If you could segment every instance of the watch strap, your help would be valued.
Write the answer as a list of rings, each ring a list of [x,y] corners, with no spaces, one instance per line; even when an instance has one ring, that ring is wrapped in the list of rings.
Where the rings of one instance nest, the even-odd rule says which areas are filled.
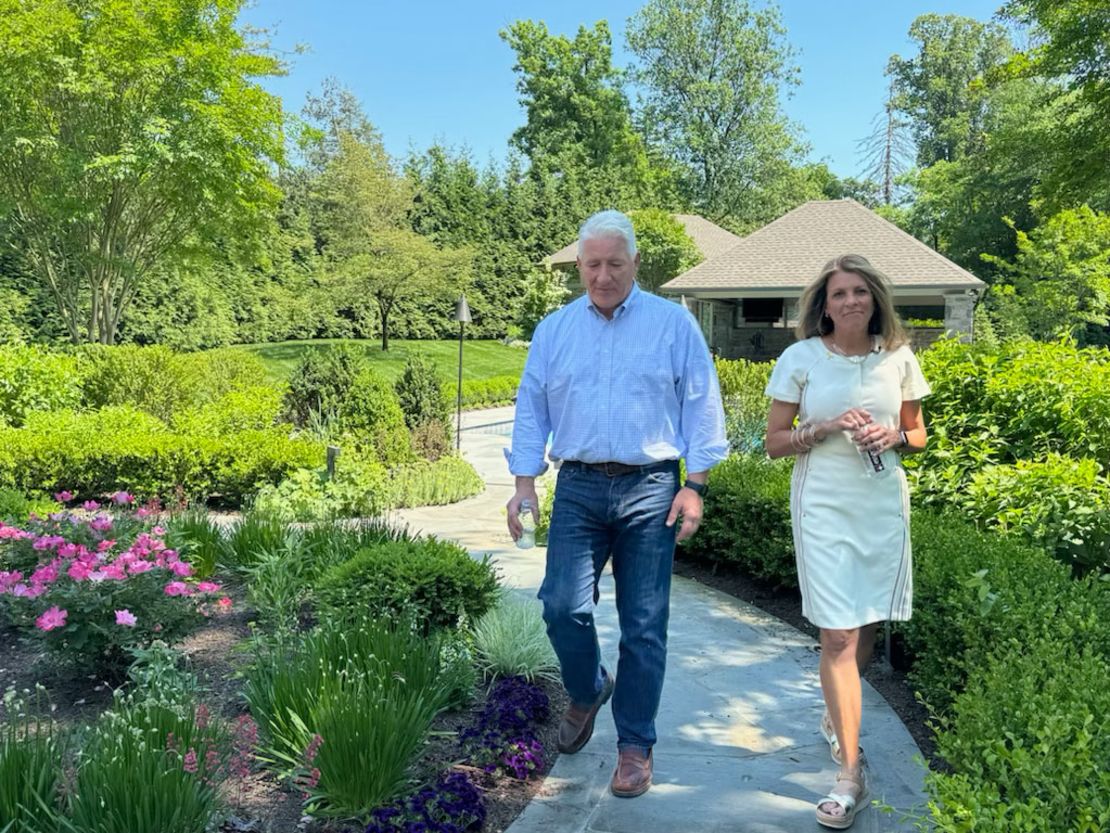
[[[684,488],[688,488],[692,490],[702,497],[705,497],[708,491],[708,485],[700,483],[687,479],[683,485]]]

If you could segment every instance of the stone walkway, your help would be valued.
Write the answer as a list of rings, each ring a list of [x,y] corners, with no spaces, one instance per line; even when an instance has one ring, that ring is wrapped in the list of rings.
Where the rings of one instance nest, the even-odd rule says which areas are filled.
[[[510,833],[808,833],[823,830],[814,819],[814,803],[832,786],[837,769],[817,728],[822,712],[815,642],[805,634],[745,603],[691,581],[675,577],[672,595],[668,669],[659,716],[653,789],[639,799],[617,799],[607,791],[615,759],[615,731],[608,707],[601,712],[592,741],[579,754],[560,756],[539,795],[509,829]],[[504,506],[513,490],[502,451],[509,443],[512,407],[464,414],[461,450],[486,481],[485,493],[455,505],[400,511],[396,517],[413,529],[456,540],[476,554],[492,553],[506,582],[533,599],[541,581],[545,549],[517,550],[506,531]],[[873,807],[860,814],[852,830],[866,833],[913,830],[908,814],[924,814],[923,765],[912,738],[883,699],[864,682],[864,724],[861,742],[871,763],[872,797],[895,809],[892,814]],[[616,667],[618,635],[611,577],[604,578],[597,620],[606,665]]]

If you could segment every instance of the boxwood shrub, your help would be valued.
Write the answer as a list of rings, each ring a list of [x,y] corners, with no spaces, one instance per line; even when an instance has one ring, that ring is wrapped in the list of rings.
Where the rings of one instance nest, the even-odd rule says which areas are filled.
[[[691,555],[734,565],[747,574],[787,587],[797,587],[797,580],[790,515],[790,481],[793,465],[792,459],[770,460],[762,456],[736,453],[710,471],[704,518],[698,533],[684,546]]]
[[[489,609],[496,600],[497,582],[493,566],[488,556],[480,560],[472,559],[464,548],[454,543],[429,537],[419,539],[388,542],[365,548],[348,561],[327,571],[317,583],[315,594],[321,612],[357,619],[372,610],[376,615],[387,614],[412,615],[432,628],[458,626],[461,620],[474,621]]]

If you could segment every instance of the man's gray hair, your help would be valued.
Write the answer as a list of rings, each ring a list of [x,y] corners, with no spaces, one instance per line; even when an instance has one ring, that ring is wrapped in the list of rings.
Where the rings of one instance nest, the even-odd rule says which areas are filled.
[[[578,255],[581,256],[583,241],[604,237],[620,237],[625,240],[628,257],[634,258],[638,252],[633,225],[628,216],[616,210],[604,210],[594,214],[585,220],[579,229],[578,244]]]

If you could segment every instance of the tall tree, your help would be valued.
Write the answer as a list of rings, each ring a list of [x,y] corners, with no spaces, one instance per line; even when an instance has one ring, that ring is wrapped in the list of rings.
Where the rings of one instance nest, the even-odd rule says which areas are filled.
[[[269,171],[283,156],[280,101],[253,80],[281,72],[277,61],[235,27],[244,0],[51,0],[0,0],[0,209],[16,227],[33,270],[49,288],[70,339],[114,343],[122,319],[142,280],[168,264],[184,246],[215,239],[228,230],[241,237],[264,226],[279,195]]]
[[[987,74],[1002,64],[1013,51],[1007,34],[999,24],[982,22],[956,15],[925,14],[915,19],[909,29],[909,37],[918,44],[918,54],[907,60],[897,55],[891,57],[888,68],[895,84],[897,107],[909,116],[917,148],[917,165],[924,168],[938,161],[954,162],[982,147],[983,125],[987,110],[988,91],[984,81]]]
[[[899,177],[907,172],[913,149],[913,143],[908,134],[908,123],[898,108],[896,83],[893,77],[893,66],[888,66],[888,74],[891,78],[883,112],[875,118],[871,135],[862,140],[858,146],[864,165],[862,173],[864,179],[877,182],[881,188],[882,204],[889,206],[895,204]]]
[[[1110,8],[1104,0],[1010,0],[1003,8],[1003,14],[1011,19],[1033,25],[1035,38],[1031,48],[1015,57],[1008,68],[1010,74],[1058,80],[1059,88],[1055,103],[1058,121],[1053,141],[1043,148],[1049,158],[1044,180],[1038,195],[1047,205],[1064,208],[1086,202],[1110,211],[1110,46]]]
[[[699,212],[718,221],[732,217],[738,226],[749,226],[776,217],[794,198],[793,162],[800,158],[802,148],[780,107],[780,93],[797,83],[797,72],[776,5],[754,11],[746,0],[652,0],[629,20],[626,40],[640,63],[632,72],[643,94],[639,121],[650,142],[659,146],[680,170],[686,196]]]

